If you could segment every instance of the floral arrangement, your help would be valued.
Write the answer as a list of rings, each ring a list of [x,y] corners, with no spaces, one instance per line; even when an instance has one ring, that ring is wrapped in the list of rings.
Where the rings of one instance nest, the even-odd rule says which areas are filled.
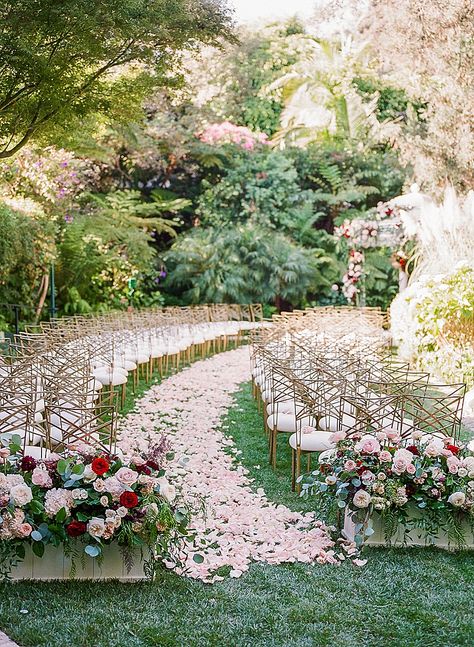
[[[30,456],[20,454],[20,437],[4,433],[0,447],[0,577],[8,575],[11,566],[25,557],[25,545],[30,543],[33,553],[42,558],[46,545],[63,546],[66,553],[74,559],[81,553],[100,560],[105,545],[118,542],[128,569],[133,565],[132,549],[148,549],[150,557],[145,563],[145,572],[152,576],[157,563],[165,558],[168,564],[176,559],[177,548],[186,536],[189,513],[185,505],[177,503],[175,487],[168,482],[162,465],[167,453],[166,440],[150,447],[147,454],[134,453],[126,464],[118,455],[113,456],[99,452],[89,445],[81,445],[65,454],[51,454],[45,459],[37,460]]]
[[[348,269],[342,278],[342,292],[348,301],[349,302],[355,302],[356,298],[359,293],[358,283],[361,281],[363,273],[364,256],[363,252],[352,249],[349,252],[349,256]]]
[[[354,433],[349,435],[342,431],[336,432],[331,436],[337,447],[330,459],[320,464],[318,469],[301,478],[303,494],[315,494],[324,500],[328,507],[334,506],[339,510],[343,510],[358,521],[356,543],[362,544],[364,535],[359,532],[365,528],[365,537],[371,535],[374,531],[367,523],[374,513],[381,515],[387,544],[399,525],[403,524],[408,532],[412,527],[422,527],[435,537],[441,528],[447,532],[449,541],[459,547],[465,544],[462,521],[467,520],[474,529],[474,454],[465,448],[453,443],[451,439],[441,439],[415,430],[409,440],[402,439],[396,430],[366,434]],[[419,518],[411,514],[413,507],[425,513]]]
[[[357,303],[363,291],[363,264],[365,260],[363,250],[378,247],[395,247],[402,246],[407,241],[401,223],[399,211],[385,203],[379,203],[376,209],[370,211],[367,219],[345,219],[342,224],[334,229],[334,235],[338,243],[339,250],[348,250],[348,269],[342,278],[342,293],[349,303]],[[397,257],[404,258],[404,251],[400,249]],[[406,264],[406,260],[403,265],[403,270]]]
[[[230,143],[240,146],[246,150],[253,150],[259,144],[267,144],[268,136],[264,133],[255,133],[246,127],[233,124],[231,122],[225,121],[225,122],[208,125],[199,135],[199,138],[205,143],[212,145]]]

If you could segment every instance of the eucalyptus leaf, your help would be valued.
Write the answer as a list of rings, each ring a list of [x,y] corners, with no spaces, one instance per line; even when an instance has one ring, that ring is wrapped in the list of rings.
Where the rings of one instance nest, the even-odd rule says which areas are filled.
[[[100,546],[88,545],[84,548],[84,552],[91,557],[94,558],[100,555],[101,551]]]

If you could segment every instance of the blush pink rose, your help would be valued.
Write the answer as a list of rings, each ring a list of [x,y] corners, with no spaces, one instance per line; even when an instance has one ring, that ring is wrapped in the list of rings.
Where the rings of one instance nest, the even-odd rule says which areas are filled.
[[[357,444],[355,448],[362,453],[374,454],[380,452],[380,444],[378,440],[374,436],[370,435],[364,435]]]
[[[356,469],[356,465],[355,461],[348,459],[344,464],[344,469],[347,471],[352,471]]]
[[[121,483],[127,486],[131,486],[137,481],[138,477],[138,473],[126,467],[122,467],[115,473],[115,478]]]
[[[379,460],[382,462],[387,462],[387,463],[392,461],[392,456],[389,451],[385,450],[384,450],[380,452],[379,456]]]
[[[416,469],[415,465],[412,464],[414,463],[411,463],[407,465],[406,469],[407,473],[412,474],[412,475],[416,473]]]
[[[22,537],[28,537],[31,533],[33,529],[31,525],[28,523],[22,523],[19,527],[19,532],[18,534]]]
[[[329,438],[330,442],[337,443],[345,439],[347,435],[344,431],[337,431],[332,434]]]

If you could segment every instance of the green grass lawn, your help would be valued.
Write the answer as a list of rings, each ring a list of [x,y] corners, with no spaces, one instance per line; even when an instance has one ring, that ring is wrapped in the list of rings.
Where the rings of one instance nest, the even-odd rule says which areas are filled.
[[[2,585],[0,589],[0,627],[25,647],[136,647],[140,646],[293,647],[458,647],[474,645],[474,557],[472,553],[454,554],[432,549],[370,549],[367,564],[362,570],[347,563],[339,567],[292,564],[277,566],[256,564],[240,579],[207,585],[163,572],[156,583],[129,584],[92,582],[23,583]],[[265,436],[247,384],[236,396],[236,403],[224,423],[242,453],[241,460],[255,480],[255,487],[265,487],[268,497],[297,510],[310,510],[314,502],[300,499],[289,488],[289,453],[282,435],[276,474],[268,467]]]

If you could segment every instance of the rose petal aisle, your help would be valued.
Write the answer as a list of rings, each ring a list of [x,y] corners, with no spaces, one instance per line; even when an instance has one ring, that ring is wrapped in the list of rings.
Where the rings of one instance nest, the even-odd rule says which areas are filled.
[[[261,488],[255,490],[245,468],[237,461],[235,444],[219,430],[221,419],[232,403],[232,393],[238,390],[240,383],[250,380],[249,353],[247,347],[222,353],[198,362],[156,385],[152,386],[136,404],[135,410],[121,420],[119,428],[119,445],[125,453],[132,453],[137,446],[144,449],[162,434],[166,434],[176,456],[167,470],[175,485],[190,499],[202,498],[205,502],[204,510],[195,514],[192,525],[196,532],[198,546],[202,538],[208,548],[198,551],[205,559],[199,564],[192,558],[197,550],[195,546],[187,545],[184,556],[184,564],[178,572],[213,583],[224,578],[215,572],[226,565],[231,577],[238,577],[247,570],[252,560],[275,564],[290,562],[339,563],[327,530],[311,513],[301,514],[269,501]]]

